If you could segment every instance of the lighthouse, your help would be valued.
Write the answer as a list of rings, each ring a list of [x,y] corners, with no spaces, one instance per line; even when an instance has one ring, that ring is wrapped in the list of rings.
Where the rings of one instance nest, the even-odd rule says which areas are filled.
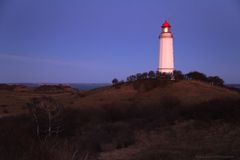
[[[173,35],[171,31],[171,24],[170,26],[169,22],[166,21],[161,25],[162,30],[159,36],[160,43],[159,50],[159,58],[158,71],[162,73],[173,73],[174,69],[174,64],[173,47]]]

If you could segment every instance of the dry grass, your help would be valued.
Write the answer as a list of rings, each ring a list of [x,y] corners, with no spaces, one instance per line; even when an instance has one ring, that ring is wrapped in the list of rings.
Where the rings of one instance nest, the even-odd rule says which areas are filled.
[[[14,115],[24,113],[27,111],[24,108],[25,104],[32,98],[36,97],[40,97],[44,95],[48,95],[53,97],[66,106],[77,108],[94,108],[100,106],[110,105],[115,104],[126,105],[130,106],[134,104],[143,105],[158,105],[168,97],[174,97],[178,99],[181,103],[185,105],[189,105],[201,103],[207,101],[218,98],[236,98],[240,97],[240,93],[228,89],[209,85],[202,82],[194,81],[180,81],[164,87],[160,85],[153,88],[152,89],[150,85],[150,91],[135,90],[133,85],[126,84],[122,85],[118,90],[113,87],[105,87],[93,90],[87,91],[81,91],[77,92],[68,88],[67,92],[61,91],[63,92],[51,93],[49,94],[42,91],[25,90],[24,92],[13,90],[0,90],[0,105],[6,105],[7,107],[8,113],[4,113],[1,111],[2,107],[0,107],[0,115],[3,116]]]
[[[93,109],[75,109],[65,108],[63,120],[64,132],[57,136],[42,138],[39,139],[34,132],[34,127],[31,118],[28,114],[5,118],[0,119],[0,159],[11,160],[31,159],[46,160],[50,159],[53,160],[58,159],[62,160],[69,159],[74,155],[79,160],[83,153],[89,153],[89,158],[107,160],[163,159],[193,159],[200,155],[225,155],[238,156],[240,141],[239,137],[240,131],[239,125],[240,123],[240,100],[229,99],[221,100],[215,100],[192,106],[181,106],[178,101],[173,97],[159,106],[140,106],[136,105],[131,107],[125,106],[105,106]]]
[[[106,87],[89,91],[73,92],[62,92],[48,94],[65,107],[63,119],[64,132],[58,136],[43,139],[39,139],[34,132],[34,124],[28,112],[24,107],[26,103],[32,98],[40,97],[47,94],[30,91],[22,92],[3,90],[0,91],[0,113],[2,116],[0,120],[0,159],[9,160],[26,160],[35,159],[39,160],[72,159],[80,159],[87,154],[89,160],[95,159],[104,160],[147,160],[162,159],[166,160],[191,159],[197,159],[201,156],[205,155],[214,156],[228,156],[239,157],[240,133],[240,100],[239,93],[223,88],[211,86],[202,82],[192,81],[181,81],[165,86],[158,86],[149,90],[137,90],[131,85],[127,84],[123,85],[118,89],[111,87]]]

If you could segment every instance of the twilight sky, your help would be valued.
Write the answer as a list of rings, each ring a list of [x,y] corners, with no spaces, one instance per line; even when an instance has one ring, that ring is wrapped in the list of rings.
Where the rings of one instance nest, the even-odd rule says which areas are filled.
[[[234,0],[117,0],[0,0],[0,83],[11,82],[55,82],[59,83],[82,82],[110,82],[114,78],[123,79],[127,76],[139,72],[157,70],[159,42],[158,36],[160,32],[160,28],[163,21],[167,19],[171,23],[174,36],[174,48],[175,68],[186,73],[195,70],[203,72],[209,75],[218,75],[224,79],[227,83],[240,83],[240,0]]]

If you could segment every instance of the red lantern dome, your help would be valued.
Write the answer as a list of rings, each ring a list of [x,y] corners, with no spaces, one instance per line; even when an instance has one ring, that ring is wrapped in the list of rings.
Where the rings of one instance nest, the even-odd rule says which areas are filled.
[[[166,21],[162,24],[162,28],[170,28],[171,26],[168,21]]]
[[[162,25],[162,32],[165,33],[171,33],[171,28],[170,30],[171,26],[168,22],[169,21],[165,21]]]

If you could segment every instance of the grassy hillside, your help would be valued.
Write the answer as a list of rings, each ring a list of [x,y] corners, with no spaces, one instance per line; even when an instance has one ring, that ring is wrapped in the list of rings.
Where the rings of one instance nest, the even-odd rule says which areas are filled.
[[[42,86],[34,90],[30,88],[20,87],[25,89],[18,89],[21,88],[17,86],[11,87],[0,88],[0,116],[4,116],[13,115],[26,112],[26,104],[30,99],[34,97],[49,96],[53,97],[59,101],[67,107],[82,108],[96,107],[115,104],[118,105],[136,105],[134,104],[143,105],[156,105],[160,104],[164,100],[173,98],[178,101],[182,104],[187,105],[197,104],[203,102],[218,98],[220,99],[229,97],[234,98],[239,98],[239,93],[225,88],[213,86],[199,81],[179,81],[179,82],[163,85],[157,85],[152,88],[145,84],[138,86],[138,89],[134,88],[134,84],[123,84],[117,89],[113,87],[105,87],[92,90],[88,91],[77,91],[68,87],[60,86]],[[151,89],[145,90],[146,86]]]
[[[198,81],[179,81],[179,82],[161,85],[157,85],[153,88],[147,86],[147,88],[151,88],[150,90],[145,90],[144,83],[137,89],[134,88],[134,84],[124,84],[119,87],[121,88],[107,87],[101,88],[89,91],[81,92],[64,98],[58,99],[63,103],[67,103],[76,108],[81,107],[85,108],[102,106],[115,104],[127,106],[136,105],[157,105],[161,103],[167,99],[173,99],[180,102],[181,104],[188,105],[196,104],[207,101],[215,99],[228,98],[239,98],[240,94],[238,92],[227,89],[222,87],[212,86],[208,84]]]
[[[161,159],[166,160],[174,160],[185,159],[189,160],[210,157],[232,159],[239,157],[240,133],[240,97],[239,93],[225,88],[212,86],[208,84],[196,81],[181,81],[174,83],[158,83],[147,81],[141,81],[136,84],[132,83],[124,84],[119,87],[106,87],[88,91],[77,91],[69,89],[46,87],[40,90],[26,89],[25,90],[3,89],[0,90],[0,112],[2,116],[0,120],[0,159],[11,160],[26,160],[30,159],[45,160],[67,160],[71,159],[78,160],[91,160],[95,159],[104,160],[157,160]],[[44,134],[36,136],[36,124],[33,120],[33,116],[27,109],[26,104],[32,98],[38,98],[44,95],[52,97],[56,100],[53,104],[60,103],[64,106],[60,119],[63,130],[60,134],[48,136]],[[43,99],[38,99],[41,104]]]

